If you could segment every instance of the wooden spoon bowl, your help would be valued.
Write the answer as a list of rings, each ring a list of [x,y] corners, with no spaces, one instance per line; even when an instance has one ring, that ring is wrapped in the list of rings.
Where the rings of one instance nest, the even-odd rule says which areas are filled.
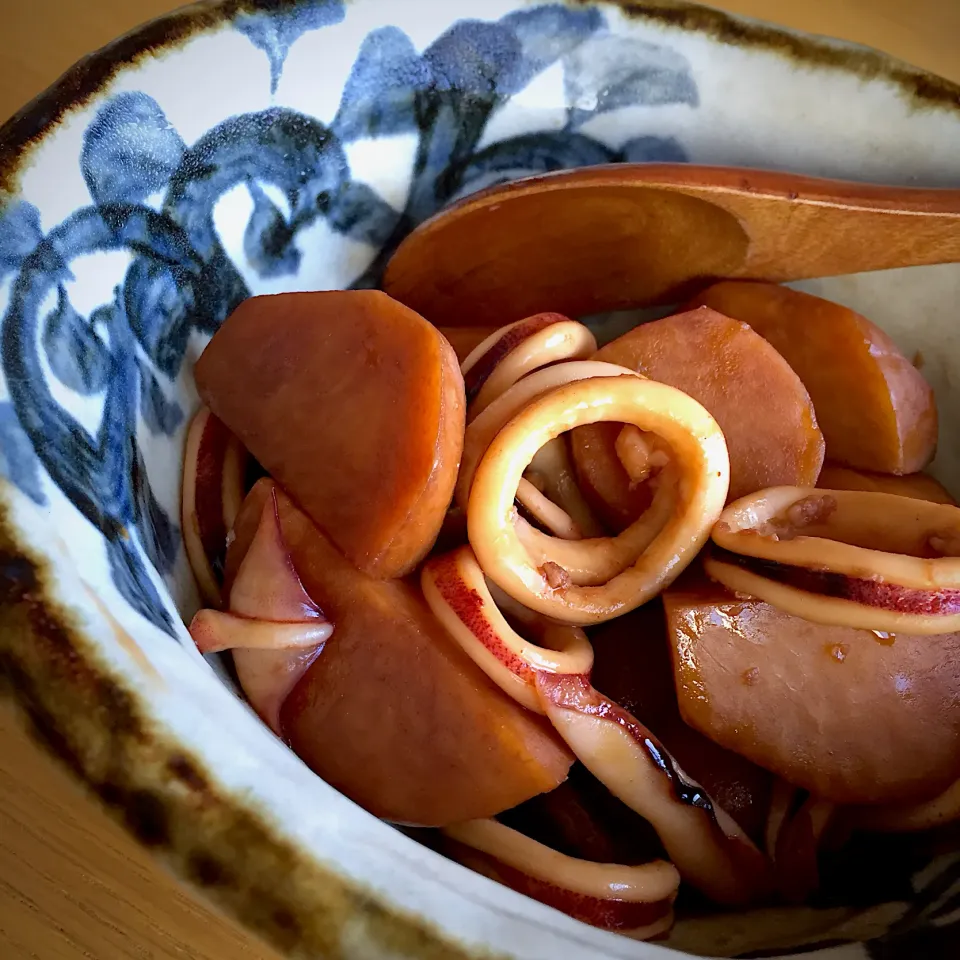
[[[677,302],[720,277],[778,282],[960,260],[960,190],[886,187],[762,171],[677,164],[618,164],[577,169],[520,180],[474,194],[425,222],[405,239],[385,268],[384,290],[438,325],[499,325],[549,309],[573,316]]]

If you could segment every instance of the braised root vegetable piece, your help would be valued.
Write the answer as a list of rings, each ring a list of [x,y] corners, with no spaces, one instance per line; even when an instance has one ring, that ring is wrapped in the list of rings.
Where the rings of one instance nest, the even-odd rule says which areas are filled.
[[[932,798],[960,776],[960,635],[915,636],[816,624],[785,613],[763,602],[737,598],[718,587],[691,577],[664,593],[680,710],[686,721],[712,739],[822,799],[844,804],[902,802]]]
[[[650,728],[685,771],[704,788],[756,843],[761,843],[769,809],[773,780],[771,774],[744,757],[719,745],[685,723],[681,716],[675,689],[666,620],[662,602],[657,599],[631,613],[601,626],[590,634],[594,648],[593,685]]]
[[[512,602],[498,591],[500,602],[496,600],[471,547],[467,545],[430,558],[422,568],[420,582],[423,598],[448,634],[506,694],[533,713],[543,713],[535,681],[537,671],[589,674],[593,660],[593,651],[585,632],[578,627],[554,622]],[[508,606],[516,624],[524,632],[520,634],[502,613]]]
[[[469,327],[442,327],[438,328],[453,348],[457,356],[458,361],[462,363],[471,352],[481,343],[493,334],[499,328],[492,326],[473,326]]]
[[[438,331],[415,313],[378,291],[339,291],[255,297],[243,302],[217,332],[194,368],[200,397],[356,566],[376,577],[400,576],[412,570],[434,542],[451,499],[462,448],[465,415],[463,383],[454,351]]]
[[[925,473],[916,473],[899,476],[865,471],[825,462],[816,485],[822,489],[845,490],[858,490],[889,493],[901,496],[947,504],[956,505],[956,501],[948,491],[933,477]]]
[[[306,591],[334,625],[333,634],[284,704],[279,717],[284,734],[297,754],[325,780],[378,816],[411,824],[434,826],[492,815],[557,786],[566,776],[573,758],[542,719],[525,710],[496,688],[439,626],[415,587],[402,581],[382,581],[364,575],[349,563],[300,510],[278,489],[277,501],[281,530],[294,567]],[[253,506],[238,517],[237,534],[227,553],[230,570],[243,569],[234,556],[250,543],[248,516],[270,491],[269,481],[262,481],[251,494]]]
[[[674,386],[701,403],[713,415],[724,433],[730,457],[730,501],[767,486],[815,484],[823,459],[823,441],[808,392],[783,358],[761,337],[744,324],[704,307],[690,312],[643,324],[600,349],[594,358],[630,368],[652,379]],[[591,426],[577,429],[573,448],[580,476],[588,471],[584,450],[601,441]]]
[[[851,466],[891,474],[909,474],[920,470],[932,459],[937,443],[937,413],[933,392],[921,374],[883,331],[859,314],[839,304],[773,284],[727,281],[712,286],[694,300],[746,323],[773,345],[800,377],[811,396],[830,460]]]

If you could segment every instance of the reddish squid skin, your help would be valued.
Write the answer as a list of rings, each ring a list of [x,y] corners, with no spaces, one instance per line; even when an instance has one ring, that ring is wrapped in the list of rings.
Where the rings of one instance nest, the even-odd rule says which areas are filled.
[[[452,554],[433,558],[430,562],[435,586],[446,603],[480,643],[512,672],[526,680],[532,679],[534,671],[527,662],[504,646],[496,630],[482,613],[483,601],[479,593],[465,584],[458,570],[455,558]]]
[[[205,553],[217,575],[221,575],[226,543],[227,532],[224,521],[222,479],[225,456],[231,433],[217,417],[210,412],[202,433],[197,458],[195,496],[195,506],[201,542]]]
[[[843,573],[815,570],[805,567],[779,563],[767,559],[746,556],[712,545],[710,549],[713,559],[734,565],[770,580],[816,595],[840,599],[896,612],[933,616],[952,616],[960,613],[960,589],[940,588],[933,590],[903,586],[899,584],[855,577]]]
[[[556,713],[565,711],[605,721],[620,728],[664,777],[673,802],[687,808],[683,815],[687,822],[683,832],[679,832],[675,815],[653,823],[668,853],[682,876],[719,903],[739,905],[755,901],[768,892],[770,879],[768,861],[742,833],[730,832],[722,825],[713,802],[700,785],[689,780],[680,770],[671,756],[647,728],[628,712],[592,687],[587,677],[569,674],[554,675],[537,673],[538,691],[542,699],[552,705],[546,713],[556,723]],[[606,781],[610,789],[635,794],[631,804],[661,803],[651,794],[644,798],[645,787],[637,794],[634,780],[626,770],[618,770],[613,776],[621,781],[617,784]],[[585,765],[610,763],[605,751],[591,756],[579,755]],[[704,844],[694,856],[686,846],[697,832],[700,836],[693,843]],[[662,812],[655,815],[650,807],[649,817],[662,817]],[[727,814],[730,827],[736,829]],[[705,864],[702,853],[708,854]]]
[[[678,773],[669,754],[649,730],[627,711],[594,689],[588,676],[580,676],[541,674],[538,678],[538,689],[557,706],[588,715],[612,721],[625,730],[647,754],[652,762],[661,770],[671,783],[676,798],[681,802],[700,807],[712,814],[712,806],[709,799],[700,788],[687,783]]]
[[[502,359],[526,339],[532,335],[556,323],[569,321],[568,317],[555,313],[542,313],[524,319],[503,334],[471,367],[464,375],[464,384],[467,402],[470,403],[477,395]]]
[[[528,875],[521,870],[501,862],[491,855],[447,838],[446,842],[454,859],[516,891],[554,908],[578,920],[600,928],[615,931],[628,931],[646,927],[667,916],[672,908],[672,898],[649,903],[611,899],[588,896]]]
[[[247,550],[242,564],[232,584],[229,599],[230,612],[247,617],[279,622],[306,622],[317,619],[326,619],[323,611],[305,589],[294,565],[281,529],[275,486],[264,503],[260,522]]]

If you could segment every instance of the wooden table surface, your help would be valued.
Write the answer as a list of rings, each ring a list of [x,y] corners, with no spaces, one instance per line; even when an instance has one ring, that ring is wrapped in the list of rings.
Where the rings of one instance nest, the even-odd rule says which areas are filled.
[[[0,706],[0,959],[5,960],[276,960],[276,955],[182,888],[127,837],[63,771],[27,738],[17,716],[7,703]],[[19,0],[0,9],[0,122],[47,85],[78,57],[146,19],[179,5],[168,0]],[[714,0],[713,6],[879,47],[919,66],[960,81],[960,0]]]

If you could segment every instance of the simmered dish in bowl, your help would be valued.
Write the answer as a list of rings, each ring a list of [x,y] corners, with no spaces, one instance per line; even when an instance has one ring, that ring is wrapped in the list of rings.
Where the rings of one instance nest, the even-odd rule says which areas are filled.
[[[194,369],[202,407],[189,431],[183,483],[183,526],[192,567],[206,602],[190,629],[201,653],[231,653],[237,679],[257,714],[320,776],[371,812],[403,827],[470,867],[596,926],[647,939],[667,933],[678,910],[807,902],[860,833],[912,832],[960,817],[960,512],[949,492],[923,471],[936,453],[937,414],[933,393],[915,364],[871,321],[837,304],[772,284],[726,280],[708,287],[690,302],[599,347],[591,326],[553,312],[487,328],[438,328],[383,292],[358,290],[255,297],[244,301],[215,334]]]
[[[683,830],[660,839],[671,804],[639,815],[581,761],[543,709],[538,687],[450,634],[459,617],[433,613],[421,582],[424,566],[475,541],[460,507],[469,467],[491,496],[474,550],[499,634],[566,684],[592,655],[589,686],[629,715],[770,863],[764,836],[772,805],[802,808],[820,757],[796,749],[821,724],[820,752],[858,759],[831,774],[847,790],[878,765],[910,705],[925,706],[931,637],[878,627],[868,646],[818,632],[839,628],[723,592],[704,569],[705,548],[739,576],[763,573],[759,588],[797,588],[795,551],[757,558],[726,543],[707,545],[658,597],[602,623],[576,624],[534,609],[497,584],[525,553],[482,549],[484,535],[498,537],[508,474],[484,467],[488,442],[456,420],[459,362],[497,328],[550,310],[583,320],[602,350],[627,324],[594,314],[666,304],[675,315],[704,306],[690,299],[720,278],[783,281],[860,311],[893,337],[910,366],[918,350],[940,406],[940,450],[928,470],[957,493],[957,263],[905,269],[918,258],[956,260],[956,203],[930,189],[956,186],[960,123],[956,86],[874,52],[738,19],[695,4],[449,0],[445,3],[214,1],[165,17],[86,59],[0,131],[0,308],[3,312],[2,463],[7,558],[0,659],[39,736],[183,879],[283,954],[644,957],[660,949],[598,928],[636,931],[688,956],[790,951],[832,939],[845,959],[949,953],[956,936],[957,826],[916,833],[877,833],[879,814],[915,801],[840,802],[815,849],[818,883],[809,896],[766,883],[741,908],[678,878],[720,826],[682,807]],[[542,566],[560,590],[577,557],[618,567],[644,530],[586,548],[633,525],[673,468],[702,481],[693,444],[674,464],[648,428],[624,429],[617,420],[564,430],[516,479],[522,534],[551,552]],[[225,319],[251,297],[300,291],[366,290],[379,286],[419,319],[379,298],[316,299],[300,312],[367,322],[392,339],[343,340],[319,376],[305,341],[268,351],[253,334],[230,366],[234,388],[261,417],[257,440],[195,388],[194,365]],[[817,457],[817,438],[784,385],[784,363],[808,394],[832,469],[836,434],[810,371],[767,331],[762,338],[782,360],[719,371],[736,417],[659,368],[638,371],[698,402],[718,426],[732,466]],[[870,400],[831,404],[878,415],[847,430],[872,442],[908,435],[883,403],[893,380],[864,376],[854,324],[825,351]],[[510,217],[509,245],[459,215],[457,244],[431,231],[430,257],[409,246],[434,215],[489,214],[487,187],[529,198],[548,173],[551,199]],[[648,567],[573,586],[614,605],[652,587],[670,541],[645,544]],[[683,677],[673,672],[681,616],[665,604],[678,595],[693,626],[721,623]],[[778,628],[803,622],[813,678],[797,690],[770,684],[793,664]],[[590,221],[567,216],[573,185],[622,182]],[[926,726],[909,768],[881,772],[922,783],[944,741]],[[195,631],[204,649],[235,645],[204,660],[189,632],[209,551],[208,599]],[[197,579],[190,572],[180,511],[185,451],[197,462],[184,497]],[[477,583],[469,554],[457,553],[435,581]],[[657,508],[698,530],[709,490],[699,487],[701,519],[663,493]],[[456,826],[490,819],[513,832],[493,846]],[[813,481],[768,473],[725,499]],[[580,359],[547,363],[614,363],[639,382],[632,360],[593,356],[588,340]],[[831,572],[850,570],[835,542],[837,515],[826,518]],[[592,921],[591,927],[483,875],[488,873]],[[261,498],[276,490],[278,523],[260,530]],[[759,332],[761,321],[713,301],[708,307]],[[763,738],[751,740],[743,711],[760,704]],[[437,457],[452,433],[464,446],[459,465]],[[920,660],[891,672],[888,655],[912,649]],[[859,465],[859,482],[883,484],[885,468]],[[494,465],[516,477],[518,447]],[[549,390],[598,389],[591,376]],[[879,731],[863,753],[862,717]],[[902,674],[900,700],[878,698]],[[934,238],[924,225],[948,199]],[[777,782],[802,787],[787,804]],[[842,492],[822,469],[819,490]]]

